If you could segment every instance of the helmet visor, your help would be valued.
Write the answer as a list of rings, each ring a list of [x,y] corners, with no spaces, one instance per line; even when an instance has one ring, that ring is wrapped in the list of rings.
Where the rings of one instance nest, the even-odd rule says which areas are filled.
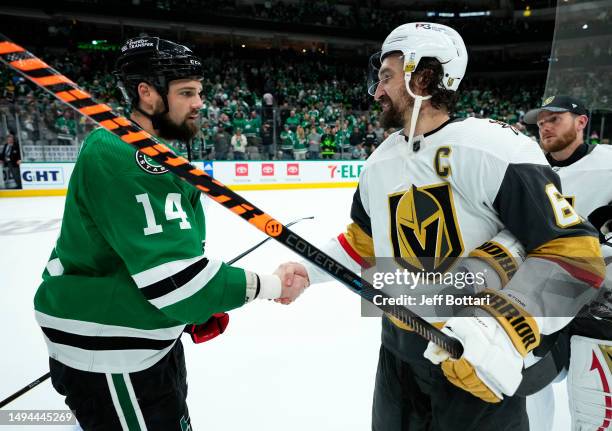
[[[382,82],[387,80],[391,78],[391,76],[383,70],[383,73],[381,74],[382,63],[381,58],[382,51],[378,51],[370,56],[369,61],[367,84],[368,94],[374,96],[376,92],[378,85]],[[403,55],[399,58],[403,59]],[[385,57],[389,54],[387,53]]]
[[[380,58],[382,52],[378,51],[370,56],[369,61],[367,81],[367,89],[369,95],[374,96],[377,87],[380,81],[379,76],[379,72],[381,67],[381,63]]]

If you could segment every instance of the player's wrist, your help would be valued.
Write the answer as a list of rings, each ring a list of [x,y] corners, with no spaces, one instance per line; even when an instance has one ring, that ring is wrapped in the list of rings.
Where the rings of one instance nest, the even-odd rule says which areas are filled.
[[[518,353],[523,357],[539,345],[541,340],[540,327],[538,320],[534,317],[522,307],[502,293],[498,291],[487,289],[476,296],[484,299],[480,305],[468,308],[463,312],[470,313],[476,317],[486,315],[486,316],[495,317],[494,321],[504,330],[512,344]]]
[[[488,271],[497,275],[497,277],[489,273],[486,286],[496,291],[506,285],[518,269],[519,265],[525,260],[525,251],[521,243],[507,231],[502,231],[491,240],[484,243],[480,246],[470,252],[469,257],[479,261],[480,265],[485,265],[494,271]]]
[[[272,274],[267,274],[261,275],[249,271],[245,271],[246,281],[246,302],[249,302],[255,299],[276,299],[280,297],[282,292],[282,287],[280,278],[276,275]]]
[[[260,285],[260,290],[259,294],[256,298],[263,299],[276,299],[281,297],[282,291],[282,286],[280,278],[274,274],[265,274],[263,275],[259,275]]]

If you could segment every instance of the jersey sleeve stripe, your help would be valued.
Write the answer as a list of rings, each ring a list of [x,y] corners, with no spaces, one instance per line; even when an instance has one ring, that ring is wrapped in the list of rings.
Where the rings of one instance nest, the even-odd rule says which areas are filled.
[[[528,255],[532,257],[544,258],[555,262],[576,278],[594,287],[600,287],[605,277],[605,265],[600,253],[600,246],[597,238],[588,236],[583,236],[579,237],[568,237],[558,238],[548,242],[531,251]]]
[[[199,261],[203,258],[203,255],[199,255],[194,257],[185,259],[171,261],[132,275],[133,278],[139,288],[142,288],[173,276]]]
[[[374,247],[372,238],[356,223],[349,224],[345,233],[338,236],[338,240],[343,248],[352,259],[365,269],[371,266],[371,265],[366,259],[374,256]]]
[[[150,300],[151,304],[160,309],[171,305],[183,300],[187,299],[195,294],[202,289],[215,277],[221,268],[222,262],[220,261],[211,260],[201,271],[197,273],[190,279],[183,284],[177,286],[164,295]],[[168,283],[174,283],[174,278],[171,278]]]
[[[340,233],[337,238],[340,244],[344,250],[356,263],[362,267],[366,267],[369,266],[367,263],[351,245],[347,240],[344,234]]]
[[[553,257],[542,257],[556,263],[569,273],[575,278],[588,284],[594,287],[600,287],[604,281],[604,277],[602,277],[589,271],[583,269],[576,265],[574,265],[572,261],[568,259],[557,258]]]
[[[141,287],[141,291],[148,300],[156,299],[165,295],[186,284],[206,268],[209,262],[207,258],[201,258],[201,259],[179,272],[171,276],[147,286]]]

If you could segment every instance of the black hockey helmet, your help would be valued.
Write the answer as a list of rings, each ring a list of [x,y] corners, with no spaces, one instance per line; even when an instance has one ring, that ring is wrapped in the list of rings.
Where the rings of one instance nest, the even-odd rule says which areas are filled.
[[[114,74],[118,82],[118,86],[127,102],[132,104],[133,108],[138,109],[138,84],[143,81],[153,86],[163,98],[166,112],[168,111],[167,95],[170,81],[178,79],[190,78],[201,79],[203,75],[202,61],[188,47],[157,37],[144,36],[128,39],[120,49],[121,53],[116,62]]]

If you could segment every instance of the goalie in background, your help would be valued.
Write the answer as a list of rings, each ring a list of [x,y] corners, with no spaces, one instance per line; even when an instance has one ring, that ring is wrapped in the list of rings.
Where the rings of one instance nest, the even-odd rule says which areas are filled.
[[[564,195],[572,199],[572,205],[583,218],[587,218],[599,230],[602,254],[606,263],[606,276],[604,284],[595,300],[585,306],[565,330],[558,342],[570,342],[567,370],[567,386],[573,430],[586,430],[605,429],[611,422],[612,378],[612,248],[610,241],[612,222],[612,148],[608,145],[596,145],[585,142],[585,131],[589,120],[586,107],[582,100],[566,95],[554,95],[546,98],[540,108],[529,110],[522,121],[538,126],[541,147],[549,163],[560,177]],[[529,417],[532,424],[544,415],[549,428],[552,424],[554,406],[552,386],[546,394],[528,398]]]

